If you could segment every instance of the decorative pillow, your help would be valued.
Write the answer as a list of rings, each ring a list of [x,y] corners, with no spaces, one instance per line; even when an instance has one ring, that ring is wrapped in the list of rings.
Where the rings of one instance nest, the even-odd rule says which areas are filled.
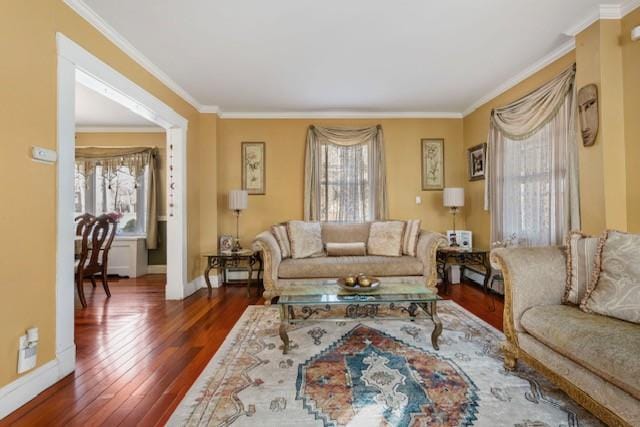
[[[282,259],[291,258],[291,247],[288,233],[286,225],[276,225],[271,228],[272,233],[277,241],[281,251],[281,255]]]
[[[566,304],[570,304],[579,305],[584,297],[591,282],[596,259],[596,255],[598,247],[599,238],[585,235],[579,232],[572,231],[567,238],[566,250],[567,273],[565,291],[562,302]]]
[[[371,223],[368,243],[367,245],[369,255],[395,256],[401,256],[402,252],[403,233],[405,228],[405,221],[381,221]]]
[[[301,258],[306,258],[314,256],[321,256],[323,253],[323,245],[321,235],[321,227],[320,222],[290,221],[287,224],[287,228],[291,246],[291,256],[296,259]]]
[[[365,242],[360,242],[340,243],[326,242],[326,248],[327,256],[366,256],[366,246]]]
[[[581,304],[583,311],[596,313],[640,324],[640,234],[631,234],[615,231],[606,231],[600,240],[597,254],[596,269],[591,284]]]
[[[419,237],[421,230],[421,220],[407,220],[405,228],[402,249],[402,254],[415,257],[417,252],[417,246]]]

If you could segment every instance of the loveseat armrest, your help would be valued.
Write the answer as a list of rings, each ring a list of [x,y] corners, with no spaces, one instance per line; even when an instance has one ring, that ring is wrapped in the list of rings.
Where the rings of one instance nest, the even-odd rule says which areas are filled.
[[[423,265],[423,275],[427,287],[437,293],[437,268],[436,264],[437,252],[437,248],[447,245],[447,240],[445,236],[439,233],[422,230],[419,237],[416,256],[420,259]]]
[[[270,231],[264,231],[256,236],[253,242],[252,246],[254,250],[260,252],[262,256],[263,266],[263,280],[264,290],[263,297],[266,303],[270,304],[271,300],[275,295],[274,291],[277,283],[279,266],[282,260],[281,250],[277,241]]]
[[[494,249],[491,253],[491,261],[498,265],[503,273],[504,281],[505,300],[503,321],[505,334],[512,343],[517,344],[516,333],[524,331],[520,324],[520,319],[526,310],[535,306],[561,304],[566,282],[566,259],[562,247],[535,247],[533,248],[504,248]]]

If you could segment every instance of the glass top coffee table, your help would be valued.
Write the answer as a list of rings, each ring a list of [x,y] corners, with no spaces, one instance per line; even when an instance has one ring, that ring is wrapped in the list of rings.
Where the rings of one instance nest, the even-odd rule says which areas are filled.
[[[294,323],[323,321],[376,319],[381,320],[409,320],[414,321],[421,310],[433,322],[434,326],[431,336],[432,347],[438,351],[438,338],[442,331],[442,324],[437,314],[437,301],[442,299],[423,285],[398,283],[382,283],[379,288],[362,293],[355,293],[343,290],[333,281],[320,281],[316,287],[312,287],[307,284],[303,287],[294,286],[282,290],[278,302],[281,320],[279,331],[283,344],[283,354],[288,354],[290,341],[287,332],[287,326]]]

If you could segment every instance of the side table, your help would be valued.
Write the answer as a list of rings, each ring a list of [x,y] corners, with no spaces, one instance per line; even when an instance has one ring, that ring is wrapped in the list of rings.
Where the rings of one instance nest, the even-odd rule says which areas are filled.
[[[208,253],[201,255],[207,258],[207,264],[204,273],[204,278],[211,295],[212,287],[209,276],[210,271],[215,268],[224,270],[231,267],[247,271],[248,275],[247,282],[247,296],[251,295],[252,278],[256,265],[258,274],[258,285],[259,287],[260,276],[262,269],[262,260],[259,253],[249,249],[242,249],[238,251],[222,251],[216,254],[212,253]]]
[[[460,265],[462,275],[466,266],[480,266],[484,267],[485,271],[483,286],[483,291],[488,292],[488,285],[491,274],[491,267],[489,257],[490,251],[485,249],[458,250],[450,247],[437,249],[437,257],[436,259],[438,272],[441,276],[445,284],[445,293],[449,284],[449,279],[446,273],[446,266],[452,259],[456,264]]]

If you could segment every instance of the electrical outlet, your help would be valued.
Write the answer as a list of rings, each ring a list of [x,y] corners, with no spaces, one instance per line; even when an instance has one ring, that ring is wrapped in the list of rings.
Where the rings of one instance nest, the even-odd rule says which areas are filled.
[[[19,374],[30,370],[36,367],[37,360],[37,351],[38,345],[37,341],[30,342],[28,339],[28,335],[24,335],[20,337],[19,343],[18,360],[18,364],[17,371]]]

